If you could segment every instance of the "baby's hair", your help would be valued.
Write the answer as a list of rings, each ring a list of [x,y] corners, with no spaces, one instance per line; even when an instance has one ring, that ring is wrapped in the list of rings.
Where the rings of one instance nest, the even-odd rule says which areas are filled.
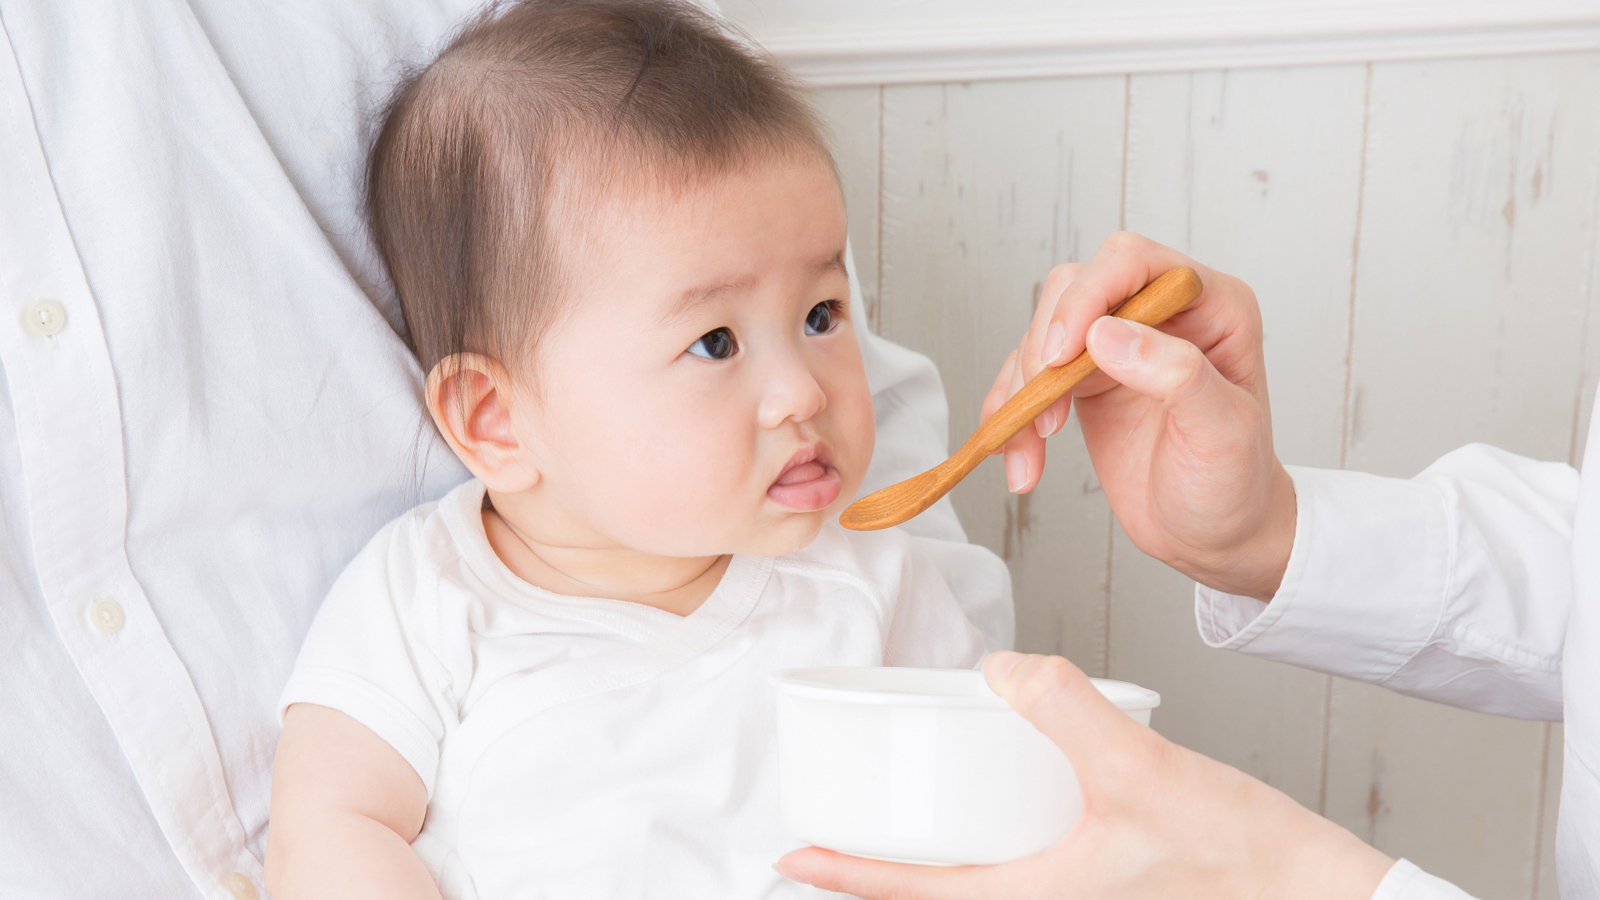
[[[493,4],[464,27],[432,63],[404,79],[392,97],[368,159],[367,210],[373,238],[395,284],[412,348],[426,373],[452,354],[478,351],[505,363],[532,348],[558,312],[557,301],[569,276],[560,264],[558,239],[578,231],[597,194],[653,183],[686,183],[764,160],[803,152],[832,165],[821,126],[803,96],[782,70],[723,29],[709,14],[682,0],[521,0]]]

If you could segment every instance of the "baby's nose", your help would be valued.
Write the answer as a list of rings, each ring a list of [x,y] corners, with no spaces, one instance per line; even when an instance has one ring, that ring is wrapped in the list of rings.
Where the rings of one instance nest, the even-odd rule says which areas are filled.
[[[795,359],[774,372],[758,410],[759,424],[765,428],[777,428],[786,421],[805,422],[821,412],[827,406],[827,397],[820,381],[806,366]]]

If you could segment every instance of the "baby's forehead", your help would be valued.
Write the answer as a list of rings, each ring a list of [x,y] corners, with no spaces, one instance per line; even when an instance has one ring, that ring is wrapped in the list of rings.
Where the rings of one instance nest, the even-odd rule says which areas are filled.
[[[611,224],[636,219],[716,215],[732,204],[756,202],[800,194],[821,194],[815,198],[843,208],[843,188],[830,154],[807,147],[754,147],[736,159],[701,159],[637,154],[631,147],[586,141],[586,151],[552,163],[550,174],[539,183],[526,185],[530,198],[541,194],[550,214],[569,217],[572,225],[597,220]]]
[[[739,246],[796,264],[798,254],[808,260],[807,268],[842,270],[842,253],[846,220],[843,193],[830,160],[811,154],[792,153],[753,159],[731,168],[689,170],[672,163],[661,168],[631,167],[624,170],[575,172],[548,195],[556,201],[545,219],[562,245],[562,256],[574,256],[653,252],[692,257],[707,244]]]

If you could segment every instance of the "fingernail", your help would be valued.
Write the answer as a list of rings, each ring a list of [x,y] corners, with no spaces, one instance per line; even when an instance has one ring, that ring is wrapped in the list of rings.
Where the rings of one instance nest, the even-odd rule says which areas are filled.
[[[1013,651],[999,651],[989,655],[983,663],[982,670],[987,681],[992,685],[1002,682],[1006,679],[1020,661],[1025,658],[1026,654]]]
[[[811,884],[803,876],[791,869],[782,865],[781,863],[775,863],[771,866],[780,876],[788,880],[802,884]]]
[[[1004,458],[1008,487],[1011,492],[1016,493],[1024,489],[1027,484],[1029,475],[1029,467],[1027,459],[1020,451],[1009,451],[1005,453]]]
[[[1058,322],[1053,322],[1047,330],[1042,350],[1042,360],[1046,365],[1058,362],[1066,343],[1065,327]]]
[[[1134,360],[1137,355],[1138,331],[1126,322],[1111,316],[1106,316],[1097,321],[1091,329],[1089,335],[1089,342],[1093,348],[1095,356],[1107,361],[1125,363]]]
[[[1053,408],[1046,410],[1036,421],[1036,430],[1040,437],[1047,438],[1054,434],[1056,429],[1055,413]]]

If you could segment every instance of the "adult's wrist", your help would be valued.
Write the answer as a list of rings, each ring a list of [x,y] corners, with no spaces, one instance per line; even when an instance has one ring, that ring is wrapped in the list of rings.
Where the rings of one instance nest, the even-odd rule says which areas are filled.
[[[1335,824],[1318,816],[1314,833],[1303,836],[1291,850],[1290,863],[1282,871],[1284,877],[1270,896],[1303,900],[1370,900],[1395,861]]]
[[[1297,502],[1293,480],[1281,463],[1274,459],[1267,499],[1267,509],[1256,529],[1249,537],[1224,551],[1206,554],[1197,554],[1191,559],[1175,562],[1173,566],[1202,584],[1225,593],[1251,597],[1268,603],[1277,594],[1286,573],[1294,543],[1298,517]]]

